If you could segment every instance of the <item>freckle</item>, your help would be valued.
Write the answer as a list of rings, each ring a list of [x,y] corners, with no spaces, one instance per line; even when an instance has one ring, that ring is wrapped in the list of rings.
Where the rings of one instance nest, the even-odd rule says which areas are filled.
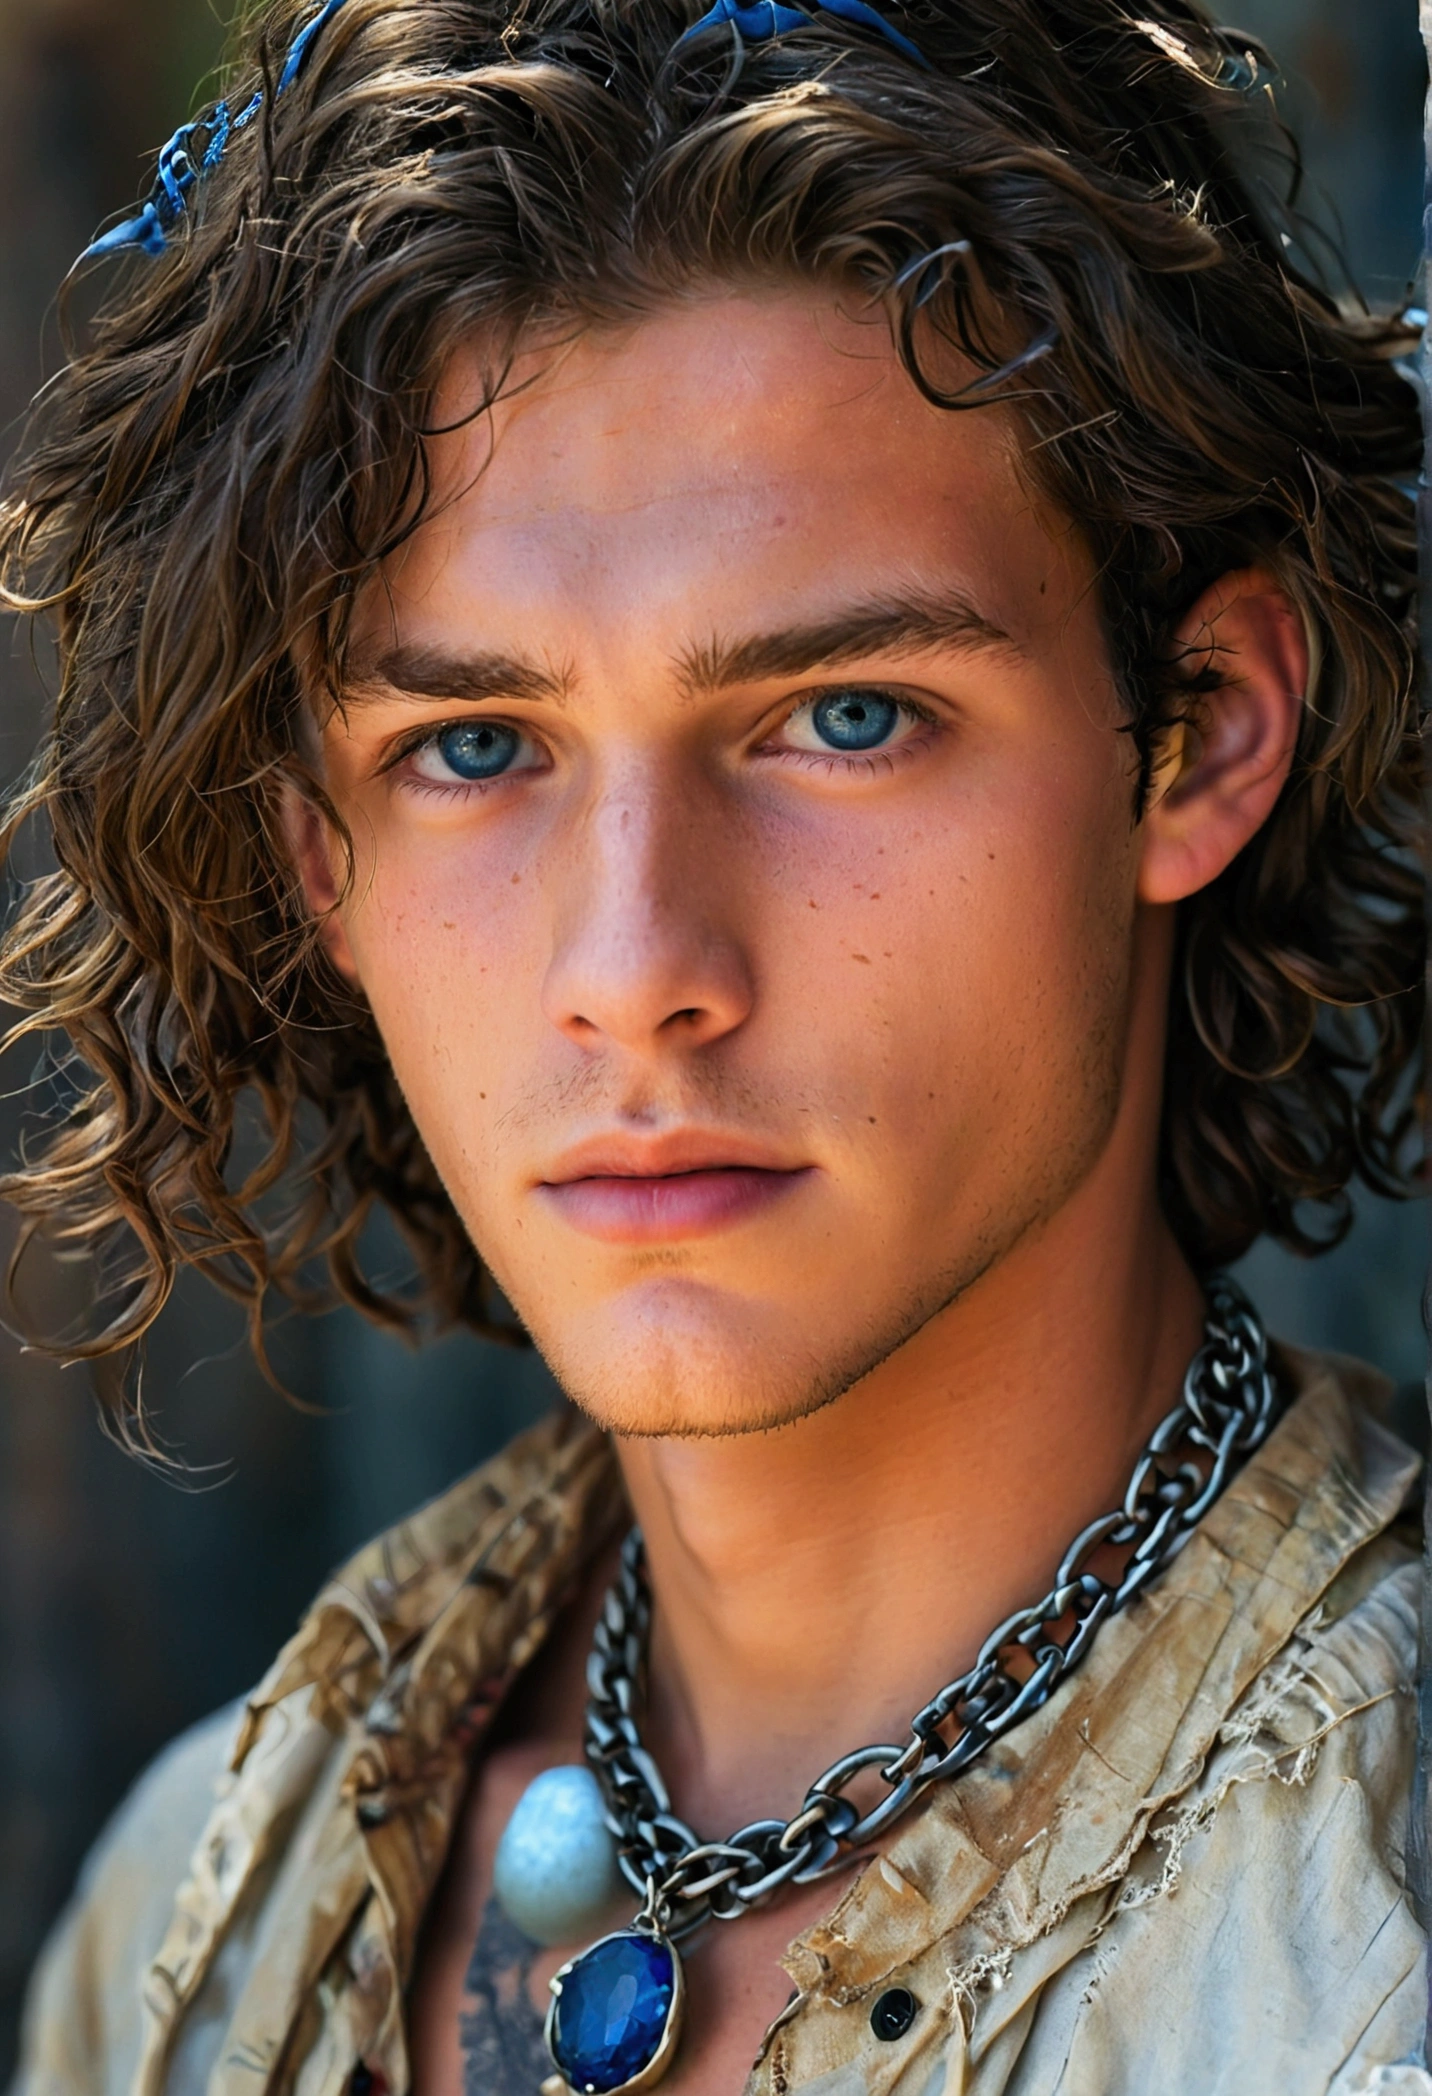
[[[987,857],[990,862],[994,861],[996,856],[993,851],[988,851]]]
[[[444,920],[441,927],[446,931],[454,931],[456,928],[455,922]]]
[[[858,953],[853,953],[851,957],[855,961],[867,965],[871,964],[868,956]]]
[[[808,906],[812,909],[818,909],[820,905],[813,899],[808,900]]]
[[[876,900],[880,899],[880,891],[871,891],[870,898],[872,900]]]
[[[481,1100],[485,1100],[487,1096],[485,1092],[480,1092],[479,1096]]]
[[[521,877],[520,873],[514,873],[511,877],[511,884],[520,884]]]

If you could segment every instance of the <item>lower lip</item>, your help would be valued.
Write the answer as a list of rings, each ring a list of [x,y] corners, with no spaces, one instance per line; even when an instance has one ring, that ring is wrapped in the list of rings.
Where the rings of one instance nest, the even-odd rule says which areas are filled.
[[[806,1170],[777,1171],[742,1168],[725,1168],[653,1177],[593,1177],[544,1185],[542,1191],[568,1223],[585,1235],[608,1243],[634,1245],[669,1243],[698,1237],[747,1221],[789,1193],[810,1175]]]

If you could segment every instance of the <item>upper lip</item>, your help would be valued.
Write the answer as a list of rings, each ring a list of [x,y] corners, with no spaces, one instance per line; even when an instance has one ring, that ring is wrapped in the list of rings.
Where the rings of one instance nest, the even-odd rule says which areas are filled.
[[[706,1170],[739,1169],[787,1172],[803,1168],[776,1153],[771,1145],[750,1138],[685,1128],[658,1135],[608,1134],[591,1137],[564,1151],[542,1175],[540,1184],[557,1185],[590,1178],[657,1178]]]

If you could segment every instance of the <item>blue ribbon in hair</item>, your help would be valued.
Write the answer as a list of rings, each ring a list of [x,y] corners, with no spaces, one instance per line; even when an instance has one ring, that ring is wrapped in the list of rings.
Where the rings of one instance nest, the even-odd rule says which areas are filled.
[[[892,46],[927,71],[930,65],[918,48],[864,0],[815,0],[812,10],[782,4],[782,0],[753,0],[753,4],[742,5],[739,0],[715,0],[715,4],[677,40],[678,47],[700,34],[728,23],[745,42],[761,42],[810,25],[819,12],[877,32]]]
[[[221,162],[231,138],[254,120],[263,107],[263,93],[256,93],[236,116],[222,99],[206,117],[183,124],[160,151],[155,182],[139,213],[100,236],[82,253],[81,262],[133,248],[157,257],[166,251],[169,233],[185,212],[189,194],[199,180]],[[814,0],[813,10],[788,6],[781,0],[755,0],[744,6],[737,0],[715,0],[715,4],[678,39],[678,43],[726,23],[745,41],[760,42],[808,25],[819,12],[874,31],[920,67],[929,69],[922,52],[863,0]],[[276,86],[275,98],[286,92],[301,75],[318,37],[346,0],[326,0],[291,43]],[[205,134],[204,150],[196,155],[196,135]]]
[[[139,213],[97,238],[80,257],[81,262],[133,248],[157,257],[166,251],[168,233],[186,210],[189,193],[202,176],[220,164],[231,138],[254,120],[264,104],[261,91],[235,116],[221,99],[208,116],[182,125],[160,151],[155,182]],[[279,97],[300,77],[317,37],[346,0],[327,0],[291,43],[274,92]],[[196,158],[195,140],[198,133],[206,134],[204,149]]]

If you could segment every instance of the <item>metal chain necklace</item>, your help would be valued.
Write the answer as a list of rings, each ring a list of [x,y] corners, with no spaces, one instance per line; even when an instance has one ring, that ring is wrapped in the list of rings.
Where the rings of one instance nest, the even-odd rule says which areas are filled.
[[[652,1607],[640,1533],[631,1532],[598,1625],[588,1666],[586,1757],[598,1780],[620,1871],[643,1901],[637,1920],[572,1958],[554,1977],[545,2035],[558,2075],[545,2088],[590,2096],[632,2096],[655,2085],[672,2062],[680,2039],[685,1977],[676,1944],[711,1919],[734,1920],[788,1886],[814,1883],[878,1840],[932,1785],[960,1774],[1020,1722],[1042,1707],[1086,1655],[1102,1623],[1127,1605],[1170,1560],[1218,1497],[1238,1464],[1265,1439],[1278,1413],[1262,1320],[1234,1284],[1220,1275],[1210,1284],[1204,1342],[1187,1370],[1179,1402],[1157,1427],[1134,1467],[1120,1506],[1086,1526],[1066,1550],[1049,1592],[993,1629],[969,1669],[938,1692],[912,1719],[907,1744],[866,1746],[843,1756],[813,1782],[792,1819],[756,1821],[719,1842],[704,1842],[673,1813],[666,1786],[637,1729]],[[1105,1545],[1121,1554],[1122,1570],[1111,1580],[1089,1568]],[[848,1792],[861,1776],[884,1787],[874,1804],[858,1805]]]

